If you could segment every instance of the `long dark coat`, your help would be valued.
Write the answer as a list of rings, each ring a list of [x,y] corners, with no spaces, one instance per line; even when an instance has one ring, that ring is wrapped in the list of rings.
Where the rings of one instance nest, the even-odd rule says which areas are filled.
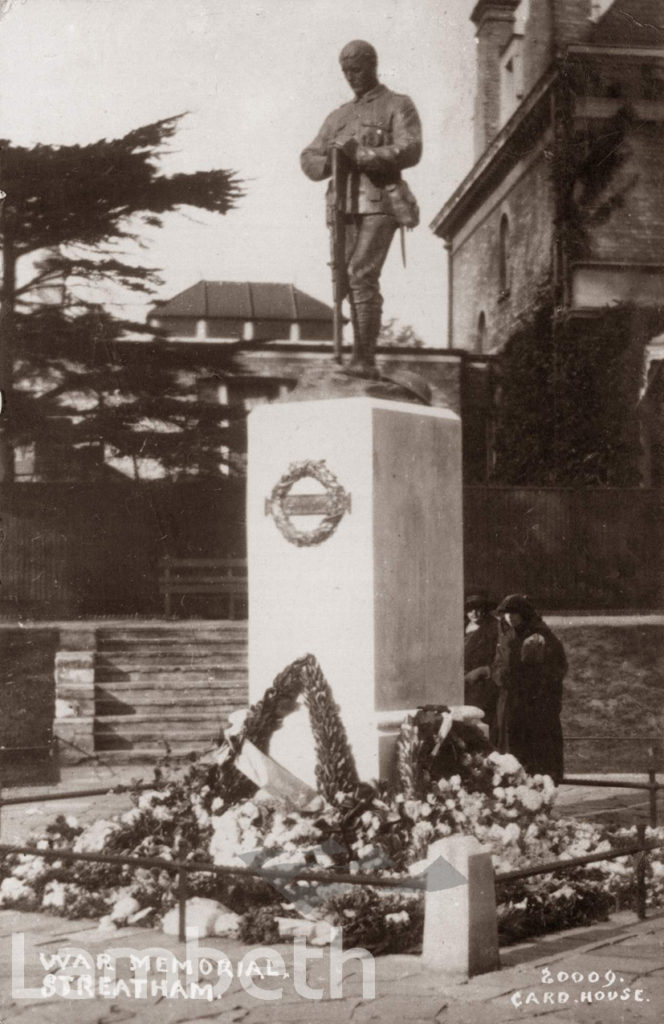
[[[480,619],[478,628],[466,633],[464,639],[464,674],[468,673],[475,669],[483,667],[491,667],[494,661],[499,637],[499,622],[493,615],[487,615]],[[464,689],[464,703],[478,707],[485,713],[485,720],[492,729],[498,697],[498,690],[493,680],[489,678],[473,682],[466,681]]]
[[[560,718],[562,706],[562,683],[567,670],[567,661],[562,644],[540,618],[533,618],[515,629],[506,626],[499,639],[492,675],[499,688],[499,693],[495,727],[492,739],[499,751],[513,754],[523,765],[530,774],[549,774],[557,784],[563,778],[563,742]]]

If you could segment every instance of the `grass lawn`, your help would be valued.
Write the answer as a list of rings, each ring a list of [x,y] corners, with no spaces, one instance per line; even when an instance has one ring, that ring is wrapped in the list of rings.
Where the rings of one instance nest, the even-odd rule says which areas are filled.
[[[563,731],[566,738],[565,753],[565,773],[642,771],[647,765],[649,744],[643,737],[655,737],[658,771],[664,770],[664,625],[576,625],[555,626],[554,630],[564,644],[569,662],[569,670],[565,681],[563,715]],[[585,737],[582,742],[573,742],[571,737]],[[587,737],[608,737],[600,741]]]

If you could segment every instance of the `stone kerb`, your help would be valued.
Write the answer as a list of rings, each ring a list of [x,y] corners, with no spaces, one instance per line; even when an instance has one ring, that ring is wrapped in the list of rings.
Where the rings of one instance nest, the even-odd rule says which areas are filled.
[[[95,683],[96,629],[77,626],[61,629],[59,648],[55,656],[55,706],[54,735],[58,742],[59,763],[78,763],[82,755],[94,753]]]

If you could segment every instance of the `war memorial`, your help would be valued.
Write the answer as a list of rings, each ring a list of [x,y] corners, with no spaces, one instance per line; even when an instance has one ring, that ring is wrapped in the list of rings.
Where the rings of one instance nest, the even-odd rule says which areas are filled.
[[[417,205],[400,172],[417,163],[421,149],[418,114],[411,100],[380,85],[374,47],[356,39],[342,50],[339,63],[356,99],[330,115],[300,160],[307,177],[331,182],[327,202],[337,337],[329,367],[306,374],[287,399],[257,406],[249,415],[247,500],[249,707],[233,714],[215,750],[184,765],[163,766],[131,788],[133,808],[85,826],[60,815],[31,847],[5,852],[0,879],[1,907],[87,919],[114,933],[155,927],[174,940],[185,963],[215,962],[213,942],[232,941],[269,950],[288,977],[278,948],[292,941],[295,961],[307,945],[328,949],[331,962],[345,950],[371,958],[405,953],[442,994],[501,967],[499,945],[606,918],[610,910],[627,906],[635,888],[644,915],[644,833],[636,846],[630,830],[603,831],[600,826],[552,815],[557,789],[548,774],[527,772],[512,754],[494,750],[481,709],[464,704],[461,422],[452,410],[431,406],[427,382],[406,372],[381,375],[374,356],[382,308],[379,273],[397,231],[416,224]],[[95,970],[117,967],[116,962],[88,965],[80,997],[143,997],[135,985],[167,998],[221,999],[229,986],[219,976],[192,995],[175,970],[165,990],[151,989],[147,974],[123,989],[101,989]],[[72,997],[62,987],[67,965],[49,974],[48,996]],[[342,302],[348,301],[353,342],[349,361],[344,350]],[[662,866],[656,855],[651,907],[661,902]],[[124,947],[143,965],[162,950]],[[339,979],[331,976],[329,999],[340,998]],[[531,865],[555,865],[533,880]],[[558,862],[577,858],[568,875]],[[600,848],[607,856],[584,868]],[[262,1019],[281,1020],[275,1006]],[[651,828],[652,851],[662,832]]]

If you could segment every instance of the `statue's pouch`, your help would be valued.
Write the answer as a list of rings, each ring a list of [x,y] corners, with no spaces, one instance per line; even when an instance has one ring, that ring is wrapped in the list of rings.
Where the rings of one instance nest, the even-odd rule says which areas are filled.
[[[420,213],[418,203],[410,189],[405,181],[401,180],[395,183],[385,186],[385,199],[390,211],[400,226],[414,229],[420,222]]]

